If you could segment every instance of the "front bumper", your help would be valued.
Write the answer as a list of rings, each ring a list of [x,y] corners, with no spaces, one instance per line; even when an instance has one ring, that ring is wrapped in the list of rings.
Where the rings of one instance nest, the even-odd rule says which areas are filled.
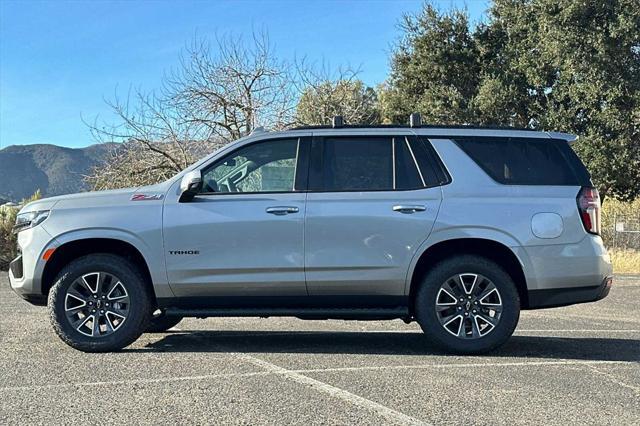
[[[33,280],[22,277],[19,278],[14,275],[14,270],[17,268],[14,262],[18,261],[20,262],[23,260],[18,258],[12,262],[13,267],[10,266],[9,275],[10,286],[15,293],[23,299],[32,304],[39,306],[45,306],[47,303],[47,296],[42,294],[38,291],[33,291]]]
[[[9,277],[10,285],[14,292],[27,301],[36,305],[46,305],[47,296],[43,294],[41,287],[41,280],[44,268],[45,262],[42,258],[42,254],[48,247],[55,246],[55,242],[41,225],[30,229],[21,231],[18,235],[19,256],[11,262],[9,270]]]
[[[528,292],[528,308],[533,309],[550,308],[597,301],[603,299],[608,295],[613,282],[613,277],[609,276],[604,279],[600,285],[585,287],[575,287],[539,290],[533,290]]]

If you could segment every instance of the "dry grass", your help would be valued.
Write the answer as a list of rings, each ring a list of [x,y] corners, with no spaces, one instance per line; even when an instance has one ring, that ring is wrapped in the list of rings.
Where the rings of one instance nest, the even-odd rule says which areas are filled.
[[[634,250],[609,250],[613,265],[614,273],[619,274],[640,274],[640,251]]]
[[[608,199],[603,203],[602,222],[602,237],[612,259],[614,273],[620,274],[631,273],[640,274],[640,234],[636,233],[615,233],[615,219],[624,222],[630,228],[636,229],[639,223],[640,217],[640,198],[632,202],[622,202],[610,199]]]
[[[615,233],[615,221],[625,222],[626,226],[629,230],[638,230],[637,227],[640,226],[640,198],[632,202],[623,202],[607,198],[602,205],[602,237],[607,248],[612,249],[625,250],[629,249],[636,250],[640,250],[640,235],[636,233]]]

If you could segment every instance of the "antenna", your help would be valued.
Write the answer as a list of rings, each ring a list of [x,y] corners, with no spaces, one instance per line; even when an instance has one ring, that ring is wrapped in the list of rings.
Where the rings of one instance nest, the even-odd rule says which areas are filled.
[[[333,116],[332,121],[332,127],[335,128],[340,128],[344,126],[344,121],[343,116],[339,115],[335,115],[337,116]]]
[[[415,127],[420,127],[422,124],[421,116],[419,112],[415,112],[411,114],[410,115],[409,119],[410,125],[410,127],[414,128]]]

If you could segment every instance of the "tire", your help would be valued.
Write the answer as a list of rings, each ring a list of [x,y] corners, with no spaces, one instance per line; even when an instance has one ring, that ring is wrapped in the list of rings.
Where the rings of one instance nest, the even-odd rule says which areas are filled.
[[[74,260],[62,269],[49,293],[48,300],[48,308],[51,322],[55,332],[68,345],[78,350],[86,352],[104,352],[117,351],[133,343],[147,328],[151,317],[152,295],[142,275],[136,266],[122,257],[111,254],[92,254]]]
[[[164,332],[177,325],[184,317],[178,316],[167,316],[163,311],[157,315],[153,315],[145,332],[148,333],[160,333]]]
[[[426,274],[416,295],[414,305],[416,318],[427,338],[444,351],[462,354],[478,354],[490,351],[504,344],[513,333],[518,323],[520,311],[520,302],[518,292],[512,279],[498,264],[480,256],[460,255],[441,261]]]

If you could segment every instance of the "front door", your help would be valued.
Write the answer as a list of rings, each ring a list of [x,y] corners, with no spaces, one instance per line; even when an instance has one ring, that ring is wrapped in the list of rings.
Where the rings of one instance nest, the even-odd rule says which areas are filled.
[[[233,303],[235,296],[248,302],[250,296],[306,296],[303,244],[304,232],[305,193],[296,189],[296,172],[306,180],[306,168],[299,165],[299,147],[304,139],[292,138],[263,141],[244,146],[203,168],[203,190],[192,201],[183,203],[166,201],[164,213],[164,237],[169,284],[177,297],[190,298],[202,305]]]
[[[404,300],[407,272],[411,261],[421,243],[427,238],[433,226],[441,202],[441,189],[436,185],[430,186],[429,177],[416,165],[416,147],[409,144],[416,141],[404,136],[345,136],[314,138],[312,150],[306,213],[305,249],[307,285],[310,296],[334,296],[336,302],[380,305],[385,304],[396,306]]]

